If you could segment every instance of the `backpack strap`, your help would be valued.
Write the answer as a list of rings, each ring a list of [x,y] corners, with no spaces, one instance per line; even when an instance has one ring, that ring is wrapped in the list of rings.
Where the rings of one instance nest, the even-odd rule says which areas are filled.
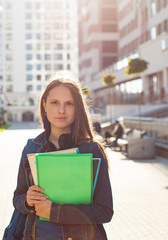
[[[28,160],[27,154],[31,153],[35,153],[36,147],[36,145],[33,141],[33,139],[28,139],[25,149],[26,151],[26,159],[24,161],[24,165],[26,180],[28,188],[31,184],[30,178],[29,177],[31,170],[30,171],[30,166]]]

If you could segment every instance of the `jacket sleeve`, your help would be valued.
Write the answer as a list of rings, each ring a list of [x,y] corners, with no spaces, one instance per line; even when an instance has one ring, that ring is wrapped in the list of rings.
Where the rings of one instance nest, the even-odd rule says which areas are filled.
[[[111,220],[113,213],[113,207],[112,194],[110,182],[109,178],[107,162],[98,144],[94,143],[90,143],[92,144],[92,149],[93,157],[96,158],[101,158],[101,164],[98,178],[95,190],[93,199],[93,203],[88,205],[84,204],[77,205],[67,204],[59,205],[61,204],[52,203],[52,205],[50,215],[50,220],[53,222],[63,224],[90,224],[97,223],[99,224],[108,222]],[[90,151],[80,151],[81,153],[85,153]]]
[[[13,203],[16,210],[24,214],[31,212],[29,211],[31,210],[27,208],[25,203],[26,201],[26,196],[28,188],[26,178],[25,168],[24,163],[26,159],[26,146],[23,150],[21,159],[19,169],[17,181],[17,186],[15,191],[14,192]]]

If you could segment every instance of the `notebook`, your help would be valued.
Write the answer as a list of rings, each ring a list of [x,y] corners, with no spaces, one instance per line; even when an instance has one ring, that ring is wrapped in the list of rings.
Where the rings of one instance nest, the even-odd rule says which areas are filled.
[[[45,190],[44,193],[48,196],[50,200],[59,204],[87,204],[92,203],[93,193],[93,165],[92,154],[90,153],[88,154],[36,154],[36,159],[37,175],[38,185]],[[41,217],[40,216],[40,220],[48,220],[48,219]]]
[[[28,159],[32,175],[33,179],[35,185],[38,185],[37,180],[37,176],[36,163],[36,159],[35,155],[38,153],[30,153],[32,154],[27,154]],[[79,152],[78,148],[73,148],[64,150],[50,152],[40,153],[42,154],[46,154],[44,155],[49,154],[75,154],[79,153]]]

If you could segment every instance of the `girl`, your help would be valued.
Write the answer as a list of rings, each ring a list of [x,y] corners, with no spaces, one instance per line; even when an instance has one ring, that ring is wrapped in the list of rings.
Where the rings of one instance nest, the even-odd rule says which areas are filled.
[[[49,200],[47,196],[43,193],[43,189],[34,185],[32,178],[31,173],[28,174],[29,182],[29,186],[27,186],[26,161],[26,154],[32,151],[27,143],[23,151],[19,170],[17,186],[15,191],[13,200],[15,209],[23,213],[27,214],[27,219],[25,227],[23,239],[28,240],[34,239],[39,240],[102,240],[107,239],[105,231],[102,224],[110,221],[112,217],[113,213],[112,195],[108,172],[107,158],[102,146],[96,141],[86,104],[82,95],[80,84],[69,72],[60,72],[53,77],[46,87],[41,97],[40,104],[40,113],[41,121],[45,131],[35,138],[31,143],[35,153],[53,151],[66,149],[74,147],[78,147],[80,153],[92,153],[94,158],[101,158],[101,163],[100,170],[93,198],[93,203],[88,205],[84,204],[75,205],[69,204],[58,204]],[[39,220],[39,216],[43,216],[51,218],[49,222]]]

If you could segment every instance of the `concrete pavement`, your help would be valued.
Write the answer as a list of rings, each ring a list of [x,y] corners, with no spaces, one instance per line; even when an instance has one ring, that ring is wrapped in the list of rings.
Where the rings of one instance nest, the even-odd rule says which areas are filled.
[[[159,158],[148,160],[140,160],[136,161],[127,158],[119,152],[114,152],[107,148],[107,153],[109,157],[110,167],[110,177],[113,191],[114,205],[114,210],[115,212],[112,221],[105,226],[109,240],[168,240],[168,159]],[[20,131],[18,124],[14,125],[8,130],[0,132],[0,161],[1,165],[0,170],[0,237],[1,240],[4,228],[9,222],[13,208],[12,205],[12,198],[15,187],[19,161],[20,161],[21,152],[28,138],[32,138],[41,132],[40,128],[33,130],[34,126],[27,124],[22,124]]]

